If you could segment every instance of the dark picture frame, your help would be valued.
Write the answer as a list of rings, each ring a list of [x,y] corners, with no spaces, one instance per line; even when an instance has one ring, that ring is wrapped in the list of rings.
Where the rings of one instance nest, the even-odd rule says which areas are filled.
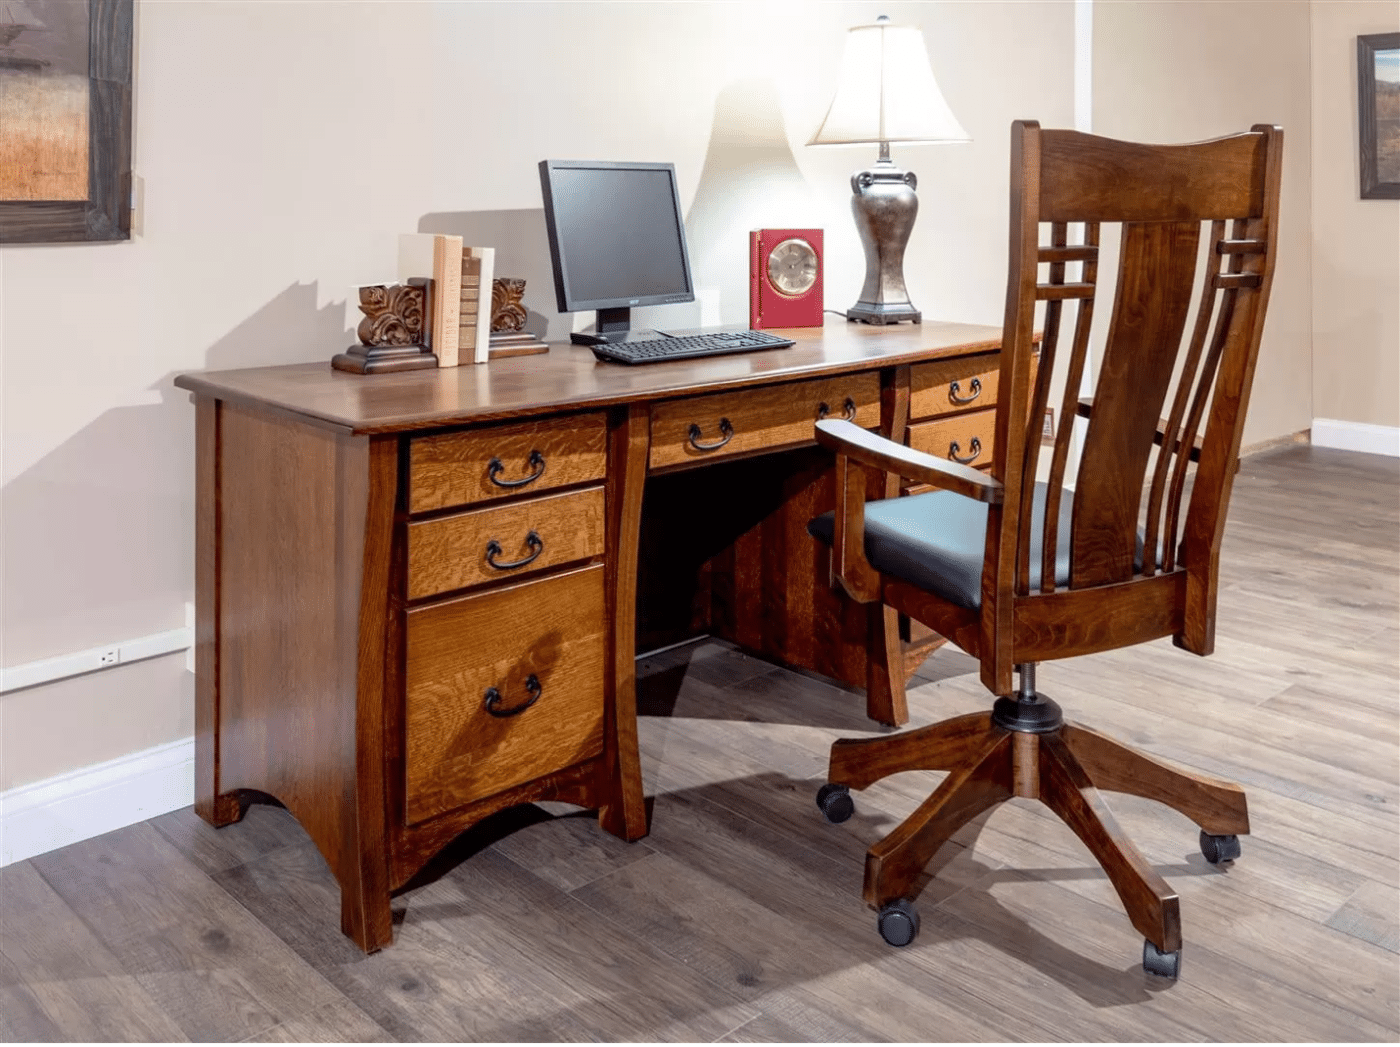
[[[130,240],[134,0],[88,0],[89,26],[89,115],[88,194],[85,200],[55,201],[0,200],[0,244]]]
[[[1400,134],[1400,84],[1392,87],[1389,81],[1377,82],[1377,52],[1400,51],[1400,32],[1357,36],[1357,59],[1360,195],[1362,199],[1400,199],[1400,177],[1394,174],[1400,165]]]

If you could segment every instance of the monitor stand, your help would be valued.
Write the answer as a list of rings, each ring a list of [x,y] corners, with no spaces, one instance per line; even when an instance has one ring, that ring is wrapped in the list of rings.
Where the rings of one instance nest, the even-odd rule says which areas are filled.
[[[630,326],[630,307],[617,307],[598,309],[596,315],[595,330],[591,332],[573,332],[570,336],[571,343],[578,345],[614,344],[655,340],[666,336],[657,331],[648,329],[632,330]]]

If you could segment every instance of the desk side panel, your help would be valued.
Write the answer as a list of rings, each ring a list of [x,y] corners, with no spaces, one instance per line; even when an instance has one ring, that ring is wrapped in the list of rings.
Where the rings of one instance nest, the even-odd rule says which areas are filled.
[[[381,768],[357,765],[382,758],[383,651],[396,462],[395,443],[339,434],[224,403],[220,414],[218,752],[221,793],[243,788],[264,792],[283,802],[312,837],[342,886],[347,920],[361,923],[357,900],[369,894],[382,899],[381,928],[345,927],[366,949],[387,943],[389,932]]]

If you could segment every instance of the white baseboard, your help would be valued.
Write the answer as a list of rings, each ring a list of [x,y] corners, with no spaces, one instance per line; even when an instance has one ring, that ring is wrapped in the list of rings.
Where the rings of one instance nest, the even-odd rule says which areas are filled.
[[[1386,426],[1321,418],[1312,420],[1311,442],[1315,446],[1364,452],[1400,458],[1400,427]]]
[[[0,867],[190,805],[194,802],[194,738],[187,738],[0,793]]]

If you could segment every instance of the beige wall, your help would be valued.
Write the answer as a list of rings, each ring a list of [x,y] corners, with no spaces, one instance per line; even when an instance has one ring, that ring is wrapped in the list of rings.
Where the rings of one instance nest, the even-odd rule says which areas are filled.
[[[1310,34],[1308,5],[1285,0],[1179,0],[1168,4],[1118,0],[1094,4],[1093,49],[1094,132],[1114,137],[1157,142],[1191,142],[1244,130],[1259,122],[1281,125],[1286,135],[1280,223],[1280,251],[1244,440],[1245,446],[1310,428],[1312,413],[1312,304],[1310,248],[1311,115],[1308,74]]]
[[[804,149],[828,102],[844,29],[881,13],[922,25],[944,94],[975,140],[971,146],[896,148],[896,159],[918,172],[922,211],[906,264],[912,298],[929,316],[999,323],[1003,290],[1008,122],[1022,115],[1063,127],[1072,117],[1072,5],[1057,3],[900,4],[272,3],[138,2],[135,168],[145,190],[138,237],[124,245],[16,246],[0,250],[0,349],[3,379],[0,629],[6,666],[179,627],[192,592],[192,407],[170,382],[179,371],[327,359],[352,341],[344,303],[350,285],[394,276],[396,235],[409,230],[456,231],[498,246],[502,271],[527,278],[532,328],[559,336],[570,324],[554,312],[535,163],[544,157],[672,160],[679,171],[697,280],[724,320],[746,322],[746,230],[791,222],[818,224],[828,231],[828,306],[843,309],[857,297],[864,265],[849,214],[848,175],[872,159],[873,149]],[[0,789],[189,735],[193,687],[179,655],[0,697]]]
[[[1362,200],[1359,195],[1356,36],[1400,31],[1400,6],[1393,2],[1349,2],[1345,0],[1316,0],[1311,4],[1313,149],[1312,162],[1313,403],[1315,417],[1390,426],[1400,425],[1400,200]]]

